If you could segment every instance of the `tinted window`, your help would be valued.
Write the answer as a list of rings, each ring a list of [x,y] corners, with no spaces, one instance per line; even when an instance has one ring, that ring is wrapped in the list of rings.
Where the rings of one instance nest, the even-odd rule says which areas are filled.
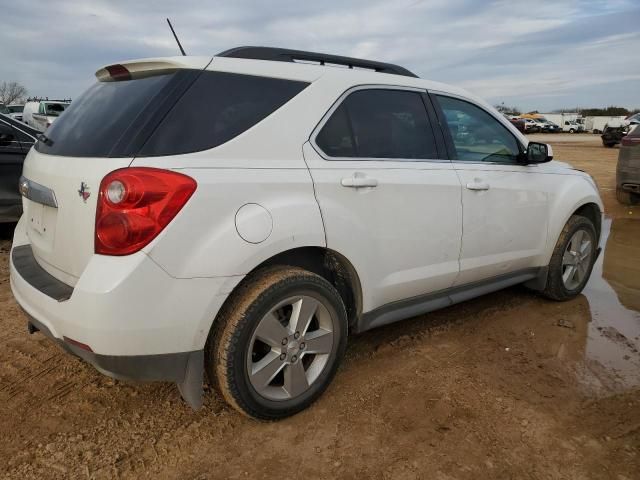
[[[173,74],[148,77],[134,80],[107,82],[98,82],[91,87],[80,97],[72,102],[63,115],[54,122],[45,134],[50,141],[37,143],[36,149],[41,152],[56,155],[98,157],[110,156],[115,146],[131,125],[134,119],[143,112],[152,100],[172,80]],[[129,156],[130,152],[117,152],[112,156]]]
[[[421,95],[415,92],[385,89],[358,90],[350,94],[337,110],[333,113],[316,138],[317,145],[328,155],[334,157],[421,159],[438,158],[435,140]]]
[[[9,106],[8,108],[11,113],[22,113],[24,108],[24,106],[22,105],[11,105],[13,106]]]
[[[343,102],[335,111],[323,127],[316,138],[316,144],[328,155],[332,157],[355,157],[356,155],[353,141],[353,137],[346,109]]]
[[[230,140],[255,125],[287,102],[307,86],[304,82],[219,72],[204,72],[171,110],[140,151],[138,156],[154,156],[186,153],[213,148]]]
[[[516,138],[495,118],[487,112],[471,103],[445,96],[438,96],[438,100],[443,111],[455,147],[457,159],[465,161],[516,162],[520,151]]]

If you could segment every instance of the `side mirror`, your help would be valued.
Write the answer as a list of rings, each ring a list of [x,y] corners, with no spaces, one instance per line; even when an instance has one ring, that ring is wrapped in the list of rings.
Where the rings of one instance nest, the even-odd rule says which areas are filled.
[[[553,159],[553,154],[552,147],[547,144],[535,142],[529,142],[525,154],[525,163],[529,164],[533,164],[549,162]]]

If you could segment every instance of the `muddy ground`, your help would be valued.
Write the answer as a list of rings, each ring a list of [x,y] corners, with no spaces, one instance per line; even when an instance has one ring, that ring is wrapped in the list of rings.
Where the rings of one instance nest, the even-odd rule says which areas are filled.
[[[601,188],[608,216],[605,228],[608,244],[583,295],[567,303],[553,303],[517,287],[352,338],[346,361],[326,394],[307,411],[279,423],[259,423],[240,416],[209,391],[204,408],[194,413],[183,402],[172,384],[132,384],[109,379],[81,361],[66,354],[40,334],[27,335],[24,318],[10,294],[7,266],[10,233],[5,231],[0,250],[0,476],[8,478],[231,478],[520,479],[587,478],[627,480],[640,477],[640,209],[622,207],[615,202],[614,181],[617,149],[602,148],[598,135],[564,135],[537,136],[553,144],[556,156],[592,173]]]

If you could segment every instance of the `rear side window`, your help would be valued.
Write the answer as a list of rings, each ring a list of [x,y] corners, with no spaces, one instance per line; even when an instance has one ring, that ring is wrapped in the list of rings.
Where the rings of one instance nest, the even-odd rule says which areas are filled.
[[[204,72],[176,104],[139,152],[137,156],[155,156],[187,153],[209,149],[227,142],[252,127],[286,103],[306,87],[308,83],[296,81],[219,72]]]
[[[417,92],[387,89],[368,89],[352,92],[334,112],[316,137],[316,143],[328,156],[335,157],[398,159],[431,159],[438,158],[435,139],[421,95]]]
[[[180,70],[176,72],[128,80],[96,83],[79,98],[73,102],[45,133],[46,139],[36,143],[36,150],[46,154],[82,157],[108,157],[163,156],[194,152],[215,147],[235,137],[260,121],[284,104],[309,84],[302,82],[228,73],[188,70]]]

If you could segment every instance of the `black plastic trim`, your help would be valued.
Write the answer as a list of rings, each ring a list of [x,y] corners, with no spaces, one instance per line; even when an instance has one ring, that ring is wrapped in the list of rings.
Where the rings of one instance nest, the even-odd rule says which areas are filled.
[[[166,354],[127,356],[103,355],[86,350],[78,346],[55,337],[46,326],[25,312],[28,318],[28,330],[30,334],[39,331],[59,345],[66,351],[78,357],[92,365],[102,374],[121,380],[150,381],[167,381],[176,382],[183,398],[192,408],[197,409],[202,405],[202,392],[204,365],[204,350]]]
[[[365,68],[374,70],[378,72],[418,78],[418,76],[405,68],[398,65],[375,61],[342,56],[305,51],[288,49],[257,46],[241,46],[224,51],[216,55],[218,57],[225,57],[285,62],[306,61],[318,62],[322,65],[327,64],[343,65],[349,68]]]
[[[436,292],[390,303],[363,314],[358,320],[355,331],[358,333],[436,310],[514,285],[537,279],[543,270],[546,278],[546,267],[538,267],[525,269],[469,284],[446,289]]]
[[[11,254],[13,264],[18,274],[33,287],[42,293],[60,302],[68,300],[72,295],[74,288],[55,278],[41,267],[37,262],[33,253],[31,245],[30,244],[14,247]]]

